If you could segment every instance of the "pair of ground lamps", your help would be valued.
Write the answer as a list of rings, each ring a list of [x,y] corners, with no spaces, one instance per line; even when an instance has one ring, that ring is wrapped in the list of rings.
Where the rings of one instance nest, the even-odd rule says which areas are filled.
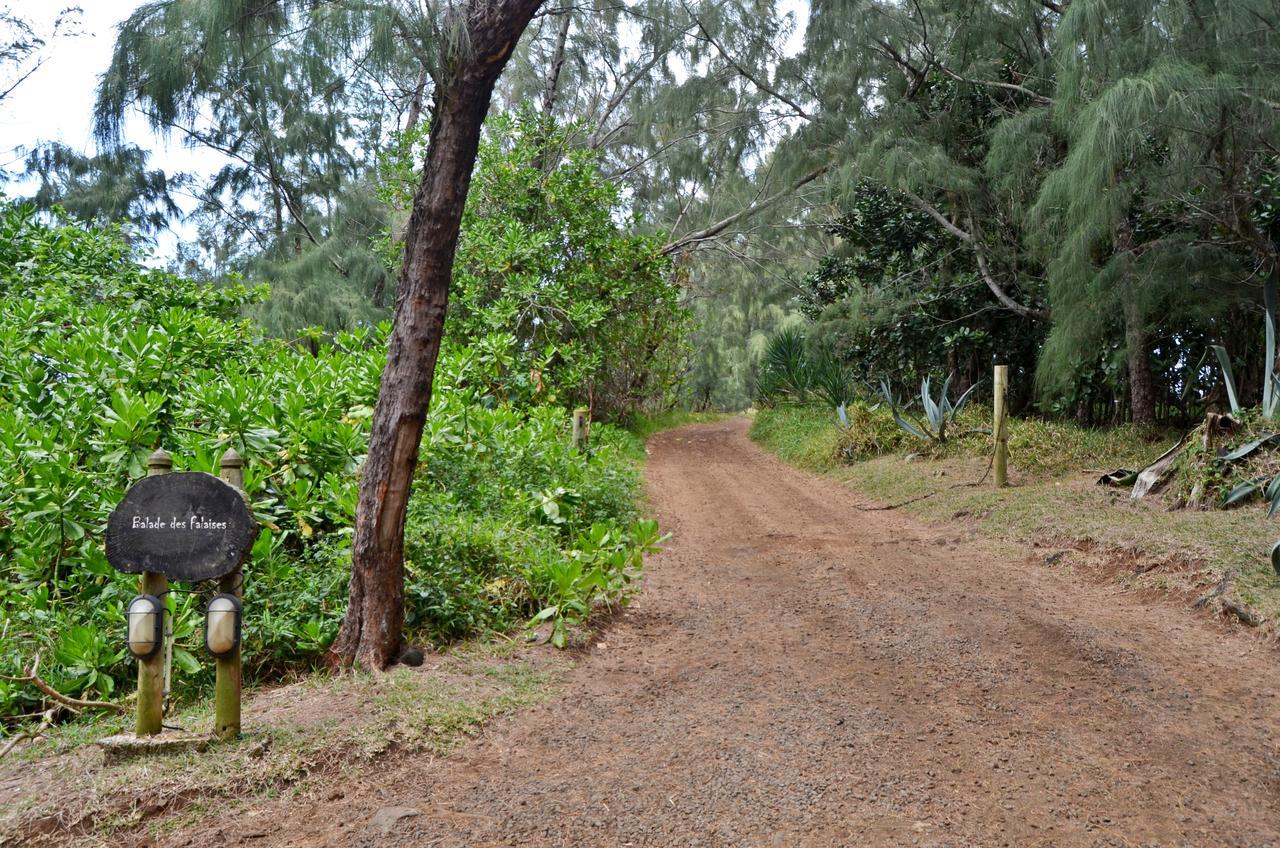
[[[133,598],[128,607],[127,647],[131,654],[139,660],[151,659],[163,647],[166,631],[166,610],[164,602],[154,595],[144,594]],[[227,593],[220,593],[209,599],[205,613],[205,648],[212,656],[219,659],[233,655],[240,645],[242,620],[242,604],[239,598]]]

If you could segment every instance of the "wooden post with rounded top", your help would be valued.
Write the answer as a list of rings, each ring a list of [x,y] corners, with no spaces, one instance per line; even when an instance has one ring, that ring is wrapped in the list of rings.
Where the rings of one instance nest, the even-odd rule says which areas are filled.
[[[241,734],[242,667],[240,648],[238,644],[232,654],[215,660],[216,670],[215,699],[215,736],[220,739],[235,739]],[[243,494],[244,476],[244,460],[235,449],[228,449],[223,455],[220,462],[220,477]],[[233,595],[240,600],[243,596],[243,576],[242,565],[219,580],[219,592]]]
[[[163,644],[150,658],[138,660],[138,701],[135,731],[136,736],[156,735],[162,732],[165,652]],[[141,594],[153,595],[161,600],[168,616],[167,605],[168,577],[162,574],[144,571],[140,576],[139,589]],[[156,450],[148,459],[148,476],[157,476],[169,473],[172,469],[172,457],[162,448]]]
[[[1008,486],[1007,475],[1008,449],[1007,414],[1006,398],[1008,379],[1008,365],[995,365],[994,370],[994,414],[993,431],[995,447],[994,467],[995,485],[1000,488]]]
[[[581,449],[589,438],[590,421],[589,412],[586,408],[576,408],[572,414],[572,446],[576,449]]]

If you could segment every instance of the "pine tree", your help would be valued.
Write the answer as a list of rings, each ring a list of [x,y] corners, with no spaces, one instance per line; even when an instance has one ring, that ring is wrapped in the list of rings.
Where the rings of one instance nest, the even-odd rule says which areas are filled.
[[[102,225],[124,221],[144,236],[151,236],[165,228],[168,222],[181,213],[173,197],[174,192],[184,186],[188,178],[184,175],[166,175],[163,170],[147,168],[148,152],[135,145],[124,145],[93,156],[82,154],[56,141],[32,151],[25,161],[26,175],[38,179],[38,188],[30,198],[37,208],[48,210],[57,205],[76,218]]]

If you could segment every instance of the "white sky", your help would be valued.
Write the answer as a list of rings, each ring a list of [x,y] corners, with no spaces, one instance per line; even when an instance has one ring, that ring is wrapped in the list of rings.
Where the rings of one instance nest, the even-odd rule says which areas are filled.
[[[98,77],[109,65],[118,26],[143,0],[79,0],[82,7],[80,34],[54,40],[44,49],[45,63],[0,105],[0,166],[12,173],[20,171],[25,152],[46,142],[59,141],[76,150],[93,151],[92,114]],[[142,118],[134,115],[125,123],[125,139],[153,152],[147,166],[171,173],[213,170],[220,159],[207,151],[187,149],[175,140],[168,143],[152,134]],[[76,0],[18,0],[10,6],[14,13],[27,19],[43,37],[50,32],[58,10]],[[161,234],[157,253],[172,255],[176,234]],[[10,191],[17,196],[27,193],[22,183],[11,184]]]

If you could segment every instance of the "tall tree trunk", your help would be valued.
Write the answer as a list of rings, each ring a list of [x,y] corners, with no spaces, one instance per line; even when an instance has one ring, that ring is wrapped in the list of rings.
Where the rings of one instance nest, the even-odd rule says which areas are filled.
[[[1127,288],[1134,285],[1131,267],[1122,285],[1126,287],[1122,292],[1130,409],[1132,423],[1145,425],[1154,424],[1156,399],[1145,316],[1137,304],[1135,293]],[[1135,235],[1130,221],[1126,218],[1117,222],[1113,235],[1113,251],[1118,256],[1135,250]]]
[[[428,68],[424,66],[420,70],[416,82],[414,92],[410,100],[403,132],[407,135],[415,130],[420,119],[422,104],[429,73]]]
[[[400,647],[404,614],[404,521],[428,409],[436,361],[439,352],[459,230],[484,119],[494,87],[517,42],[542,0],[472,0],[463,11],[468,37],[464,55],[442,55],[425,164],[408,225],[393,326],[360,487],[353,546],[353,561],[348,608],[331,653],[335,662],[384,669]]]
[[[1149,337],[1143,317],[1131,300],[1126,299],[1124,308],[1126,351],[1129,386],[1131,419],[1135,424],[1155,424],[1155,392],[1149,345]]]

